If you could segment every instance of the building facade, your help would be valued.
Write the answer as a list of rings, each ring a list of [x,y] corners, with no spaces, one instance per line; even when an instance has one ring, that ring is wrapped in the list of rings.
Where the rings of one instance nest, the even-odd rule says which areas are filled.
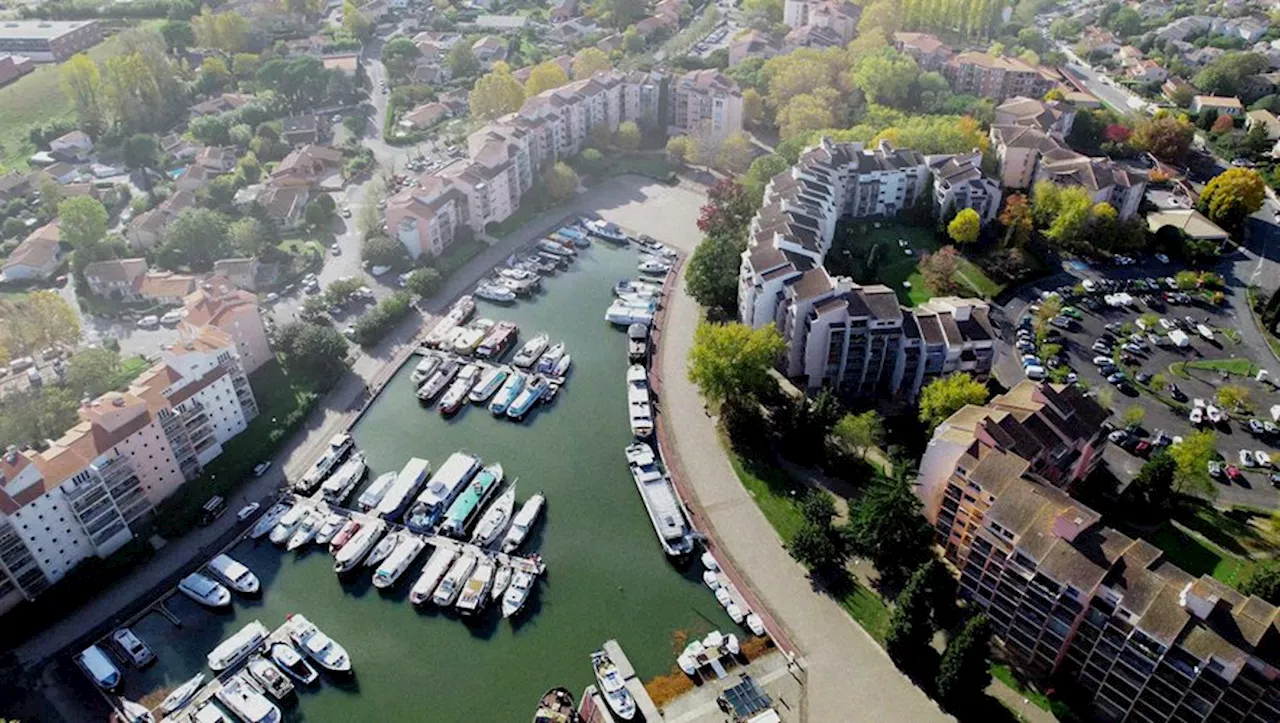
[[[1053,82],[1041,74],[1040,70],[1016,58],[1000,57],[978,52],[966,52],[955,55],[942,66],[943,73],[950,83],[953,92],[969,94],[1000,100],[1017,96],[1041,97],[1054,86]]]
[[[731,134],[742,130],[743,118],[742,94],[735,81],[714,68],[688,72],[671,80],[669,108],[670,107],[669,132],[722,140]]]
[[[926,161],[933,179],[933,205],[935,218],[943,219],[949,212],[956,212],[962,209],[971,209],[978,213],[983,225],[992,222],[998,214],[1003,192],[1001,185],[995,180],[985,177],[982,171],[982,152],[976,149],[972,153],[966,154],[926,156]]]
[[[60,62],[101,42],[103,38],[101,28],[96,20],[57,21],[43,20],[7,20],[0,24],[0,53],[24,56],[36,62]]]

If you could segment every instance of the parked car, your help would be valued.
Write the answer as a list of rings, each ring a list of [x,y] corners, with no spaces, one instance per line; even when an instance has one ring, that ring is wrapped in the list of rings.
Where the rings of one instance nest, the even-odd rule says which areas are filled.
[[[1221,478],[1224,473],[1223,465],[1221,462],[1214,460],[1210,460],[1207,464],[1207,470],[1209,475],[1213,478]]]
[[[261,477],[272,465],[272,461],[268,461],[259,462],[253,469],[253,475],[256,477]]]
[[[1250,430],[1253,434],[1260,435],[1265,433],[1265,427],[1263,421],[1257,418],[1248,420],[1248,425]]]
[[[136,322],[137,327],[143,329],[153,329],[158,327],[160,323],[160,318],[155,315],[148,315],[143,317]]]
[[[1240,462],[1240,466],[1245,467],[1255,467],[1256,461],[1254,454],[1249,450],[1240,450],[1238,456]]]

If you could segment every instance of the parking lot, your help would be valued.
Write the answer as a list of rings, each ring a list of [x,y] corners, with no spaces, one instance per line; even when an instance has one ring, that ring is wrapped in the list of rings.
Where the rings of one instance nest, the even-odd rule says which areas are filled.
[[[1059,277],[1035,290],[1034,297],[1010,303],[1005,310],[1014,327],[1006,338],[1015,347],[998,363],[997,376],[1006,386],[1028,376],[1027,365],[1039,361],[1042,369],[1031,371],[1030,376],[1044,374],[1059,381],[1073,380],[1095,391],[1112,410],[1114,430],[1104,459],[1121,483],[1129,482],[1153,451],[1199,429],[1215,431],[1222,463],[1216,480],[1220,502],[1276,509],[1280,500],[1271,478],[1280,462],[1280,440],[1270,411],[1280,398],[1268,375],[1258,382],[1256,350],[1249,348],[1234,329],[1241,323],[1224,307],[1204,302],[1195,289],[1179,291],[1171,276],[1153,276],[1154,291],[1144,275],[1147,271],[1173,273],[1173,268],[1152,269],[1146,265],[1087,275],[1082,285],[1076,279]],[[1055,322],[1047,318],[1060,302],[1062,309]],[[1243,396],[1242,404],[1227,396]],[[1126,429],[1126,421],[1141,420]]]

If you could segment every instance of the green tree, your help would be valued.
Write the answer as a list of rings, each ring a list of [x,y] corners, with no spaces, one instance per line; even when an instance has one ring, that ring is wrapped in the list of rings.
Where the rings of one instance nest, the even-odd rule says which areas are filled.
[[[190,21],[169,19],[165,21],[160,27],[159,31],[165,42],[168,51],[175,54],[179,54],[195,44],[195,37]]]
[[[783,2],[779,0],[743,0],[741,7],[752,25],[765,29],[771,28],[783,22]]]
[[[1241,585],[1241,592],[1247,595],[1255,595],[1273,605],[1280,605],[1280,565],[1273,563],[1264,563],[1256,566],[1251,574]]]
[[[68,362],[65,377],[65,387],[82,397],[97,397],[118,387],[123,380],[121,376],[121,362],[118,352],[102,347],[83,350],[74,354]]]
[[[899,667],[908,670],[914,669],[921,659],[921,654],[926,650],[933,633],[931,618],[931,598],[928,588],[928,569],[922,566],[913,573],[905,586],[894,602],[890,615],[885,638],[885,650]]]
[[[698,325],[688,361],[688,378],[699,386],[704,396],[712,402],[741,401],[752,398],[767,387],[770,381],[769,374],[787,346],[773,325],[755,329],[739,323],[719,324],[703,322]]]
[[[74,196],[58,202],[58,213],[60,236],[59,240],[75,249],[83,248],[98,242],[106,235],[108,221],[108,213],[102,203],[90,196]]]
[[[1185,115],[1175,115],[1166,111],[1160,111],[1154,117],[1141,119],[1135,125],[1128,143],[1135,149],[1148,152],[1165,162],[1174,163],[1181,161],[1191,147],[1195,132],[1195,127]]]
[[[919,405],[919,418],[932,430],[957,411],[970,404],[981,405],[987,401],[989,394],[987,387],[967,373],[957,372],[944,377],[940,377],[927,384],[921,391]]]
[[[413,271],[406,280],[406,289],[424,298],[432,297],[439,291],[443,284],[443,280],[439,272],[431,267],[423,267]]]
[[[588,47],[575,54],[572,64],[573,79],[580,80],[592,77],[595,73],[612,70],[612,64],[605,52],[593,47]]]
[[[1248,168],[1230,168],[1212,179],[1204,188],[1199,197],[1198,209],[1216,223],[1232,228],[1238,228],[1247,216],[1257,211],[1265,199],[1265,182],[1256,170]]]
[[[640,35],[634,25],[627,27],[623,34],[623,51],[629,54],[634,54],[642,52],[646,45],[646,41],[644,37]]]
[[[1254,52],[1228,52],[1210,62],[1192,78],[1191,84],[1203,93],[1222,96],[1237,96],[1246,90],[1245,81],[1250,77],[1267,71],[1269,63],[1265,55]]]
[[[228,221],[222,214],[205,208],[190,208],[183,211],[167,228],[156,255],[157,265],[169,270],[181,270],[204,271],[210,269],[215,261],[226,257],[229,246],[227,239]]]
[[[1121,418],[1121,423],[1125,426],[1136,425],[1140,425],[1145,418],[1145,408],[1141,406],[1135,405],[1126,409]]]
[[[882,443],[884,436],[884,425],[883,418],[872,409],[858,414],[845,414],[837,421],[832,430],[833,435],[846,446],[856,451],[860,457],[865,457],[868,450]]]
[[[105,128],[107,123],[104,98],[105,90],[103,80],[98,66],[85,54],[76,54],[60,65],[58,71],[60,85],[75,110],[78,127],[93,136],[99,135]]]
[[[1162,450],[1145,462],[1128,487],[1124,490],[1122,498],[1133,513],[1147,519],[1157,518],[1172,507],[1174,500],[1174,490],[1178,464],[1170,454]]]
[[[576,194],[579,181],[577,174],[571,167],[562,161],[557,163],[543,175],[543,187],[550,202],[558,204],[567,201]]]
[[[855,503],[851,504],[849,532],[855,552],[869,560],[887,585],[893,588],[930,557],[929,546],[932,540],[932,529],[922,515],[920,500],[908,486],[905,480],[875,475],[872,482]]]
[[[857,62],[852,74],[853,84],[862,90],[870,102],[900,108],[907,106],[913,87],[920,75],[920,70],[915,60],[909,56],[890,50],[885,50],[864,57]]]
[[[472,115],[482,120],[489,120],[518,110],[526,97],[524,87],[514,79],[508,69],[498,68],[477,80],[469,98]]]
[[[981,228],[981,220],[977,212],[969,207],[960,211],[948,225],[947,230],[949,237],[956,242],[962,244],[971,244],[977,241]]]
[[[695,249],[689,260],[685,275],[686,292],[701,305],[715,311],[720,317],[734,317],[737,304],[737,275],[741,262],[740,257],[742,249],[734,240],[723,236],[711,236],[704,239]]]
[[[680,135],[669,139],[665,147],[666,154],[672,162],[683,165],[691,161],[694,149],[693,141],[688,136]]]
[[[1184,436],[1182,441],[1170,446],[1167,452],[1177,465],[1174,477],[1174,490],[1189,495],[1199,495],[1210,498],[1217,497],[1217,488],[1208,474],[1207,463],[1217,456],[1216,445],[1216,434],[1211,431],[1197,431]]]
[[[609,26],[619,30],[632,26],[647,15],[647,3],[630,0],[594,0],[593,7],[596,17]]]
[[[570,82],[568,76],[562,67],[554,61],[545,61],[536,65],[531,69],[529,77],[524,86],[525,95],[531,97],[548,90],[560,87]]]
[[[402,243],[381,234],[374,234],[366,238],[362,244],[361,249],[362,260],[371,266],[385,266],[393,268],[399,268],[407,264],[409,260],[407,251]]]
[[[761,203],[764,195],[765,187],[775,176],[786,171],[790,166],[786,159],[777,154],[767,154],[754,159],[743,179],[743,184],[756,205]]]
[[[479,73],[481,65],[470,44],[465,42],[458,42],[448,51],[447,62],[453,78],[469,78]]]
[[[330,382],[345,370],[345,361],[348,350],[347,343],[332,326],[301,322],[291,322],[280,327],[276,334],[275,347],[281,355],[284,367],[291,373],[296,373],[315,382]]]
[[[411,38],[402,35],[389,41],[383,47],[381,53],[381,60],[393,78],[401,79],[408,78],[422,54]]]
[[[373,25],[359,10],[359,8],[353,0],[344,0],[342,10],[342,28],[350,35],[363,40],[368,38],[372,35]]]
[[[830,496],[825,491],[813,490],[807,495],[802,504],[804,521],[788,545],[788,550],[795,559],[815,571],[830,573],[843,567],[848,555],[847,546],[840,532],[833,524],[832,520],[835,514],[835,506]]]
[[[0,299],[0,319],[5,320],[0,326],[0,348],[8,359],[26,356],[43,349],[58,345],[66,346],[74,344],[80,337],[80,325],[76,313],[58,293],[47,290],[39,290],[28,293],[25,298]],[[52,437],[56,437],[64,430],[56,430]]]
[[[953,710],[973,700],[974,696],[990,684],[990,628],[985,616],[980,614],[968,620],[958,635],[949,642],[939,665],[936,684],[939,697],[947,708]]]
[[[750,138],[743,132],[737,131],[728,135],[724,140],[717,154],[716,165],[720,170],[737,175],[746,172],[752,160],[753,148]]]
[[[832,109],[831,99],[838,97],[835,90],[824,88],[814,93],[800,94],[792,97],[777,112],[777,122],[780,136],[783,140],[797,137],[809,132],[831,128],[836,124],[836,116]]]
[[[228,228],[227,239],[233,249],[238,253],[252,257],[260,257],[272,247],[275,241],[274,236],[270,229],[257,218],[250,216],[246,216],[231,223]]]
[[[888,0],[879,0],[863,8],[856,33],[860,36],[867,35],[877,35],[888,39],[902,28],[902,21],[900,7],[895,3]]]
[[[124,142],[122,149],[123,160],[128,168],[141,171],[145,186],[144,190],[150,191],[150,176],[148,172],[159,167],[161,153],[158,141],[153,134],[135,134]]]
[[[637,124],[632,121],[624,121],[619,124],[616,136],[616,142],[620,149],[627,151],[634,151],[639,147],[642,140],[642,134]]]

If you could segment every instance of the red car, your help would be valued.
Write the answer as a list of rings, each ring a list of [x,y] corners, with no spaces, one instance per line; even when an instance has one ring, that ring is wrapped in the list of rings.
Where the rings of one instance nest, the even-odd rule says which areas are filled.
[[[1149,453],[1151,446],[1150,442],[1147,440],[1142,440],[1134,448],[1133,454],[1139,456],[1144,456]]]
[[[54,278],[54,282],[55,286],[60,288],[66,286],[68,279],[66,275],[59,275]]]
[[[1228,479],[1233,480],[1237,480],[1242,476],[1239,468],[1234,465],[1227,465],[1225,469],[1225,473]]]

